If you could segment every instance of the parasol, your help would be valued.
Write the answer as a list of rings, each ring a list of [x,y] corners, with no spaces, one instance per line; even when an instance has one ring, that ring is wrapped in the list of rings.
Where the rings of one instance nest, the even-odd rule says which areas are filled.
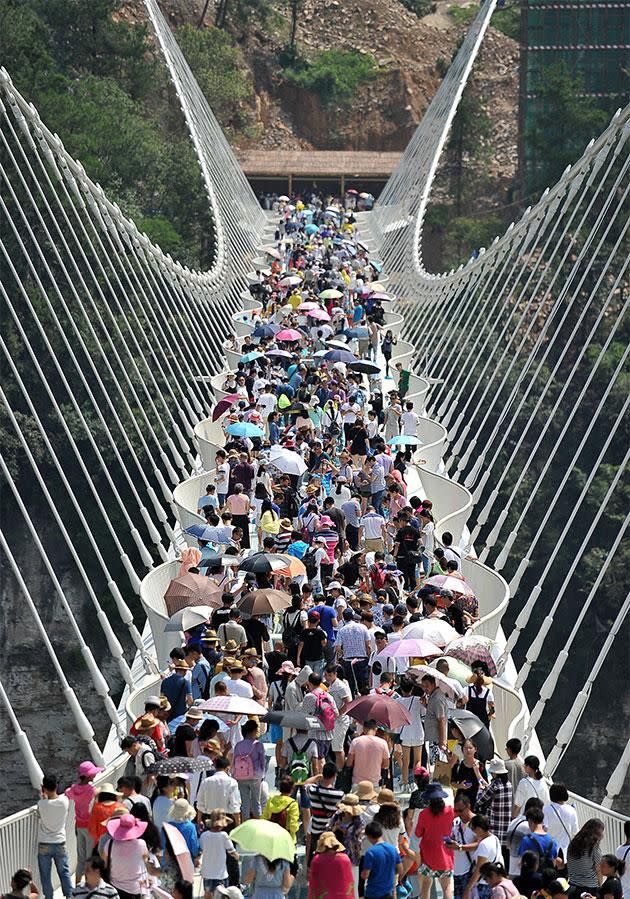
[[[295,845],[291,836],[287,830],[278,823],[263,819],[249,819],[235,828],[230,833],[230,838],[237,843],[242,851],[261,855],[270,861],[284,859],[293,864],[295,857]]]
[[[479,635],[471,634],[466,636],[454,638],[445,649],[445,655],[461,661],[473,669],[476,662],[485,662],[490,677],[496,676],[497,672],[496,664],[491,654],[491,647],[494,642],[489,638]]]
[[[408,658],[412,657],[427,658],[443,654],[442,650],[429,640],[420,638],[421,639],[407,639],[395,640],[388,644],[386,648],[378,654],[377,658],[385,658],[389,657],[402,658]]]
[[[164,594],[164,598],[169,616],[174,615],[179,610],[185,607],[196,606],[217,605],[222,591],[204,575],[189,572],[182,576],[174,579],[169,584]]]
[[[281,610],[288,608],[291,604],[291,597],[286,593],[282,591],[271,589],[261,589],[245,594],[236,604],[241,611],[252,616],[261,615],[269,615]]]
[[[264,437],[264,431],[258,427],[249,422],[236,422],[229,425],[226,429],[229,434],[233,436],[246,437]]]
[[[308,469],[302,456],[295,452],[282,447],[276,444],[269,452],[269,463],[283,473],[293,475],[301,475]]]
[[[478,756],[481,760],[485,761],[492,757],[494,750],[494,744],[488,729],[478,717],[471,712],[465,709],[448,709],[448,716],[449,722],[458,728],[464,738],[472,741],[476,747]]]
[[[148,773],[156,775],[174,775],[180,773],[189,773],[210,770],[214,767],[211,758],[204,756],[200,756],[193,758],[182,756],[176,756],[171,758],[159,760],[150,765],[147,769]]]
[[[299,730],[324,730],[324,727],[319,718],[315,716],[308,716],[298,710],[293,711],[270,711],[261,720],[266,723],[277,724],[283,727]]]
[[[463,579],[449,575],[435,575],[425,580],[424,585],[429,585],[437,587],[441,589],[447,589],[454,593],[458,593],[467,596],[475,596],[473,588]]]
[[[267,709],[252,699],[246,697],[229,695],[227,696],[218,696],[212,697],[196,706],[204,711],[219,713],[251,715],[262,716],[267,713]]]
[[[333,288],[328,288],[321,292],[317,295],[322,299],[326,300],[329,299],[338,299],[343,297],[343,293],[340,291]]]
[[[439,671],[427,665],[416,665],[408,668],[404,675],[415,680],[419,681],[426,675],[430,675],[435,678],[437,687],[449,698],[455,702],[461,697],[455,689],[446,676],[442,675]]]
[[[246,557],[239,565],[239,570],[257,574],[274,572],[286,566],[286,560],[278,554],[259,552]]]
[[[294,556],[289,554],[279,553],[278,555],[286,560],[286,567],[275,570],[275,574],[293,578],[306,574],[306,569],[304,564],[301,560]]]
[[[381,367],[375,363],[365,360],[359,360],[348,363],[348,367],[354,371],[366,374],[377,374],[381,372]]]
[[[295,342],[301,340],[304,336],[301,332],[291,328],[287,328],[280,331],[276,334],[276,340],[280,341],[289,342]]]
[[[472,675],[472,670],[465,664],[459,660],[451,657],[447,657],[441,654],[440,658],[445,659],[449,666],[448,676],[457,681],[464,686],[466,686],[468,682],[468,678]],[[440,659],[435,659],[429,663],[432,668],[436,667]]]
[[[334,350],[330,350],[325,353],[322,358],[327,361],[338,362],[343,362],[347,364],[357,361],[356,356],[347,350],[335,349]]]
[[[216,421],[222,415],[234,404],[243,398],[239,395],[235,394],[231,394],[223,398],[217,402],[212,411],[212,421]]]
[[[419,638],[427,639],[439,646],[444,647],[459,636],[456,630],[444,620],[440,619],[424,619],[410,624],[405,627],[402,633],[402,639],[410,638],[415,639]]]
[[[398,702],[390,697],[383,694],[370,694],[365,696],[361,696],[342,707],[342,714],[347,714],[362,723],[370,719],[374,720],[389,730],[395,730],[412,722],[407,710]]]
[[[184,632],[207,622],[214,608],[217,608],[220,603],[215,601],[212,607],[207,605],[201,605],[190,607],[184,607],[171,616],[164,629],[165,632]]]

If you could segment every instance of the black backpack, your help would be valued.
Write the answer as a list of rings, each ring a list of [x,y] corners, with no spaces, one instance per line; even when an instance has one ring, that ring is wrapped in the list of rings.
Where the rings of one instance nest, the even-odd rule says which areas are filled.
[[[317,576],[318,568],[316,560],[316,549],[310,549],[305,552],[302,561],[306,570],[306,574],[309,580],[313,579]]]

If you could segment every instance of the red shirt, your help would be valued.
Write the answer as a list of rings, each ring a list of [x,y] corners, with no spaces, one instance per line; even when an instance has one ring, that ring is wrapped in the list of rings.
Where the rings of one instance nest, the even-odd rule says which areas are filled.
[[[348,856],[342,852],[327,851],[321,854],[315,854],[310,869],[309,880],[308,899],[351,899],[354,895],[354,885],[351,862]]]
[[[428,808],[421,811],[418,819],[415,833],[421,840],[420,848],[422,863],[434,871],[452,871],[454,862],[454,853],[444,845],[443,838],[451,835],[452,826],[455,815],[454,807],[447,805],[439,815],[434,815]]]

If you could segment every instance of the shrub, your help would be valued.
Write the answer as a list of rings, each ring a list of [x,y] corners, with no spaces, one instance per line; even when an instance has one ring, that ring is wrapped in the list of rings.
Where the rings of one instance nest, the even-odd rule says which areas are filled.
[[[353,99],[359,87],[375,78],[379,69],[373,55],[352,50],[347,51],[327,50],[317,53],[310,61],[298,57],[293,65],[284,69],[283,76],[286,81],[316,94],[325,105],[345,104]]]

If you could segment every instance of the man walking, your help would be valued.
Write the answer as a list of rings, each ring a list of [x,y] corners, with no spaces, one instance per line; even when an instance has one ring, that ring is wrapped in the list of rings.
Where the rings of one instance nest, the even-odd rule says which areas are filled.
[[[38,848],[37,852],[38,866],[44,899],[53,899],[54,891],[51,874],[53,861],[60,881],[61,888],[66,899],[72,895],[72,886],[66,842],[66,826],[70,803],[66,795],[58,795],[58,781],[55,775],[48,774],[43,777],[40,800],[37,805],[38,821]]]

